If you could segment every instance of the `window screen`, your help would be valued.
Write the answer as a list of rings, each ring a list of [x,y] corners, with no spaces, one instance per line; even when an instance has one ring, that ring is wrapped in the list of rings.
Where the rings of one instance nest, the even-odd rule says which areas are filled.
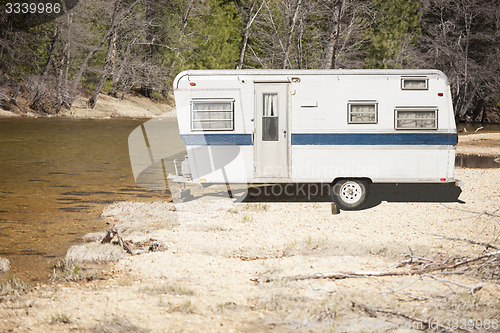
[[[263,103],[262,128],[262,141],[279,141],[279,129],[278,106],[278,94],[274,93],[270,94],[265,92],[263,95]]]
[[[191,105],[192,111],[192,131],[201,130],[234,130],[233,107],[233,100],[223,101],[218,101],[192,101]]]
[[[395,111],[395,125],[396,129],[437,129],[437,108],[397,108]]]
[[[401,79],[401,89],[404,90],[428,90],[428,78],[426,77],[404,77],[402,78]]]
[[[377,114],[378,104],[375,102],[357,102],[353,101],[348,104],[348,123],[377,123]]]

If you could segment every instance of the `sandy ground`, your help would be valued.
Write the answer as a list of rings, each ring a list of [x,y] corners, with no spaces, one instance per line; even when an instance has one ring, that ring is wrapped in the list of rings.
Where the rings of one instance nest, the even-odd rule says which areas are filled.
[[[141,248],[146,251],[133,255],[126,254],[118,245],[99,245],[100,234],[87,235],[85,245],[69,250],[68,257],[94,261],[104,257],[115,262],[97,268],[85,263],[78,264],[78,275],[93,276],[94,280],[77,282],[59,281],[38,286],[26,293],[5,293],[0,298],[0,331],[64,332],[69,331],[110,332],[291,332],[406,332],[421,331],[423,322],[428,323],[427,331],[489,331],[498,331],[500,323],[500,276],[498,255],[445,270],[431,271],[427,274],[355,277],[352,273],[401,272],[445,265],[451,266],[497,251],[486,246],[442,237],[467,239],[500,247],[500,169],[470,169],[456,168],[456,178],[466,181],[458,202],[402,202],[381,200],[367,209],[332,215],[329,202],[266,202],[236,203],[228,199],[210,196],[187,202],[119,202],[106,207],[102,215],[136,251]],[[485,140],[498,140],[498,135],[480,135],[461,137],[457,151],[463,153],[476,145],[476,153],[486,151],[500,155],[499,147],[480,146]],[[306,279],[297,281],[292,277],[345,272],[344,279]],[[160,252],[147,252],[154,243]],[[75,276],[72,265],[69,274]],[[464,329],[452,329],[455,324]]]
[[[103,94],[101,94],[98,99],[96,105],[92,110],[86,106],[87,99],[79,98],[74,104],[70,110],[63,110],[60,115],[64,117],[79,118],[138,118],[152,118],[157,116],[168,117],[176,117],[175,112],[172,106],[162,103],[155,103],[146,98],[129,94],[122,100],[118,100],[110,96]]]

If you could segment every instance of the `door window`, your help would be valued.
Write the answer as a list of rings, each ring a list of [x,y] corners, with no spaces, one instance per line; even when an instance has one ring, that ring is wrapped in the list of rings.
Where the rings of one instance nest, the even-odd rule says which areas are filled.
[[[278,94],[274,93],[263,93],[263,103],[262,130],[262,141],[279,141],[279,128],[278,105]]]

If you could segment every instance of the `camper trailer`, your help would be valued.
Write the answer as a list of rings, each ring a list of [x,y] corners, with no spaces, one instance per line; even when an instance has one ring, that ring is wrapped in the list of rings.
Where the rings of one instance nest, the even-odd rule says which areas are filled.
[[[187,155],[182,164],[182,172],[171,178],[180,182],[241,184],[310,183],[332,183],[334,200],[343,209],[357,209],[365,202],[370,183],[454,183],[454,167],[457,136],[449,82],[445,74],[437,70],[190,70],[179,73],[173,82],[178,120],[179,132],[186,146]]]

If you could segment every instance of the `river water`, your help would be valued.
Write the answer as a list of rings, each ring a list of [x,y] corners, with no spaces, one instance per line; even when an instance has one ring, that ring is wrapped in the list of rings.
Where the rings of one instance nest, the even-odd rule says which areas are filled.
[[[136,200],[170,200],[160,191],[142,189],[136,186],[131,169],[128,148],[128,137],[132,130],[142,124],[145,120],[78,120],[45,118],[41,119],[0,119],[0,256],[11,260],[11,273],[0,275],[2,281],[12,274],[24,280],[41,281],[48,279],[53,264],[64,256],[69,246],[80,242],[82,236],[88,232],[105,231],[109,227],[99,214],[106,205],[115,201]],[[178,133],[176,120],[168,120],[166,137],[171,144],[172,154],[178,156],[184,148]]]

